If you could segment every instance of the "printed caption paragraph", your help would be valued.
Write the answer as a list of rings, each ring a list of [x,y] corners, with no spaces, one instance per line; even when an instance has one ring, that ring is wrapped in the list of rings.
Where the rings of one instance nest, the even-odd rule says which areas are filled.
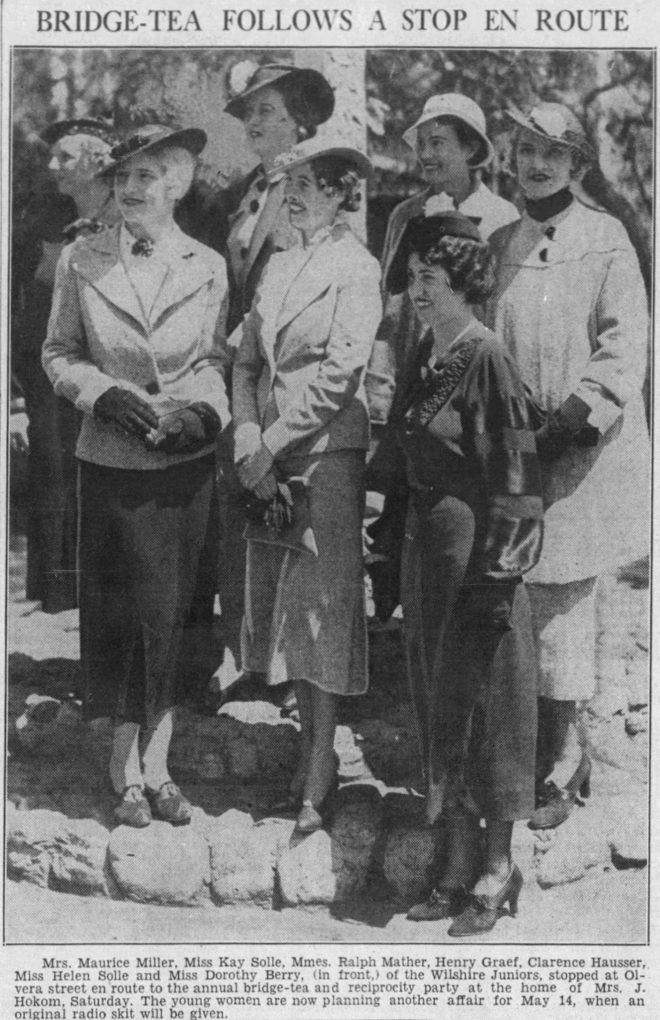
[[[307,1018],[349,1008],[355,1020],[382,1008],[404,1010],[407,1017],[424,1017],[445,1007],[511,1008],[542,1007],[555,1017],[558,1010],[615,1008],[645,1009],[645,964],[641,958],[613,956],[480,955],[472,950],[462,954],[378,953],[337,957],[333,962],[327,957],[283,953],[279,955],[135,956],[42,958],[40,970],[14,970],[14,1020],[232,1020],[252,1015],[253,1009],[277,1008]]]

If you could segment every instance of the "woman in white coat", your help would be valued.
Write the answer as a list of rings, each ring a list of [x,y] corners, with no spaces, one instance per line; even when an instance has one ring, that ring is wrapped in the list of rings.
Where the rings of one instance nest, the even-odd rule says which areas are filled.
[[[249,315],[229,341],[238,345],[233,372],[233,404],[239,480],[263,503],[266,523],[248,529],[246,612],[243,635],[244,667],[267,674],[269,683],[294,681],[302,732],[302,761],[291,787],[292,798],[300,807],[298,830],[306,833],[322,826],[322,804],[334,781],[333,747],[336,695],[357,695],[367,690],[367,670],[361,532],[364,458],[370,436],[363,379],[381,312],[378,264],[338,216],[341,209],[356,210],[359,200],[359,178],[366,176],[370,163],[359,151],[310,139],[295,147],[276,167],[286,175],[286,194],[292,225],[301,232],[302,246],[272,256]]]
[[[604,212],[586,206],[574,197],[571,186],[582,178],[596,157],[577,118],[562,104],[541,103],[528,115],[510,112],[518,127],[514,148],[519,180],[527,201],[521,221],[496,232],[490,240],[498,265],[491,314],[494,329],[516,360],[525,383],[550,417],[536,437],[542,463],[545,510],[545,541],[540,561],[527,578],[537,633],[540,675],[537,809],[529,823],[532,828],[551,828],[566,820],[580,792],[588,794],[590,762],[580,745],[576,722],[576,702],[591,698],[595,690],[597,614],[600,576],[648,553],[649,443],[641,392],[646,360],[647,300],[637,258],[622,224]]]
[[[109,776],[119,800],[115,812],[118,822],[137,827],[148,825],[153,814],[176,825],[190,822],[191,806],[169,776],[167,761],[175,708],[180,695],[179,653],[209,524],[215,472],[215,438],[229,414],[223,379],[226,278],[224,259],[182,233],[173,221],[174,206],[191,184],[196,156],[207,142],[203,130],[146,125],[112,150],[115,199],[123,222],[109,231],[82,238],[65,249],[58,266],[52,310],[41,360],[57,394],[69,399],[84,416],[77,448],[80,476],[80,533],[79,546],[81,651],[86,718],[111,717],[115,726]]]

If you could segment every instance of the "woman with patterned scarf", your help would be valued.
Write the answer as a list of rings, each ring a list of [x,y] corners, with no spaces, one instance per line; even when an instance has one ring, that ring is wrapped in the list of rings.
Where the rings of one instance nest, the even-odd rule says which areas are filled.
[[[454,209],[409,222],[385,284],[393,294],[406,289],[416,313],[427,330],[399,379],[398,412],[389,423],[405,469],[409,500],[402,559],[402,597],[407,664],[425,771],[427,822],[442,824],[447,838],[444,866],[429,900],[410,909],[410,920],[432,920],[455,917],[448,933],[454,937],[492,929],[507,901],[514,914],[523,878],[510,857],[513,820],[529,816],[533,809],[536,712],[536,668],[529,607],[522,576],[539,558],[542,538],[542,508],[539,472],[527,398],[515,366],[493,335],[474,317],[473,306],[485,300],[493,281],[489,250],[472,221]],[[483,846],[480,820],[487,822]]]

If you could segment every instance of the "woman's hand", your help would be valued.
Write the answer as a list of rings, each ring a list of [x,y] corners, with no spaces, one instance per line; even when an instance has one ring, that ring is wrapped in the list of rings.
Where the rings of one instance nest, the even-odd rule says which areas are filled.
[[[278,491],[277,481],[274,472],[269,471],[267,475],[256,485],[252,491],[259,500],[270,501],[277,495]]]
[[[134,392],[114,385],[99,396],[94,405],[93,410],[94,417],[106,423],[115,424],[124,431],[140,438],[145,438],[149,431],[158,427],[158,418],[151,405]]]
[[[256,491],[256,487],[265,477],[270,472],[274,462],[273,456],[268,449],[262,442],[258,450],[250,457],[244,460],[238,467],[238,474],[239,480],[242,486],[252,491]]]

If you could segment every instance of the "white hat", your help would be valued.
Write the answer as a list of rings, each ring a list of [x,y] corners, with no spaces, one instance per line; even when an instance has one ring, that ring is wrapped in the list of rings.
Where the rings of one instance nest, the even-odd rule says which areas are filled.
[[[345,145],[342,140],[330,138],[325,134],[321,137],[317,136],[304,140],[277,157],[269,176],[288,172],[292,168],[303,164],[321,156],[329,156],[338,158],[353,164],[361,178],[367,178],[372,168],[369,160],[366,155],[359,150]]]
[[[470,164],[474,168],[485,166],[492,160],[494,153],[492,145],[486,134],[486,123],[484,114],[479,105],[468,97],[458,93],[447,93],[432,96],[426,101],[421,115],[415,123],[403,133],[403,140],[416,152],[417,130],[420,125],[441,117],[453,117],[467,124],[483,143],[481,158],[477,155]]]

